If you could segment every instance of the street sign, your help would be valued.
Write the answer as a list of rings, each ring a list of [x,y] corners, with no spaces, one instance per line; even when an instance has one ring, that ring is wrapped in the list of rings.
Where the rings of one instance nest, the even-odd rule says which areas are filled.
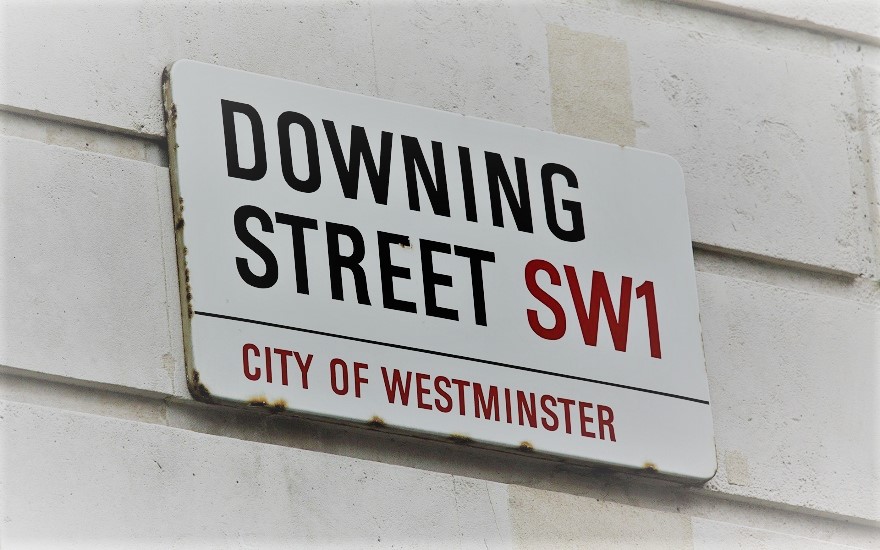
[[[207,402],[265,406],[296,413],[378,425],[611,466],[648,470],[694,481],[713,477],[716,463],[683,176],[677,162],[665,155],[448,113],[185,60],[172,65],[164,82],[185,330],[187,371],[193,396]]]

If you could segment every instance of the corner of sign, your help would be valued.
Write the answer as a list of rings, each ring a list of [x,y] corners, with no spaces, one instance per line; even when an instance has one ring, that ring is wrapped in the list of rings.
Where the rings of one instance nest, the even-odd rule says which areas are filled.
[[[206,65],[190,59],[181,59],[173,62],[163,68],[161,78],[163,97],[163,101],[165,109],[166,129],[169,123],[176,124],[176,105],[172,96],[172,81],[180,81],[180,71],[189,72],[188,68],[197,65]]]
[[[664,153],[651,151],[650,153],[660,158],[662,163],[669,166],[670,172],[674,174],[676,180],[681,186],[683,193],[685,189],[685,175],[680,162],[674,157],[668,154]]]
[[[194,369],[192,369],[188,372],[187,381],[188,390],[193,398],[198,401],[211,404],[216,403],[216,400],[206,386],[200,379],[200,374]]]
[[[692,472],[687,475],[688,480],[687,481],[688,484],[703,484],[711,480],[717,472],[717,460],[713,460],[710,471],[706,471],[705,473],[696,473]],[[641,466],[641,470],[649,474],[671,475],[677,478],[681,478],[682,474],[664,471],[654,462],[647,459]]]
[[[690,475],[692,483],[703,485],[713,479],[718,474],[718,450],[713,436],[711,444],[704,447],[700,454],[700,458],[694,457],[699,464],[699,468],[695,468]]]
[[[718,463],[715,446],[713,445],[711,468],[707,470],[707,472],[701,475],[697,475],[698,481],[701,484],[707,483],[711,480],[717,475],[718,469]]]
[[[177,72],[182,68],[192,65],[198,65],[203,64],[191,59],[179,59],[172,62],[165,67],[163,71],[163,83],[166,78],[171,78]]]

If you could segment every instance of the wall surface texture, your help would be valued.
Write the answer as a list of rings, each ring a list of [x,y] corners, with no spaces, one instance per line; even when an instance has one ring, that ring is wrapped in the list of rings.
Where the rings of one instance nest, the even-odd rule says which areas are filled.
[[[12,0],[0,7],[0,477],[0,547],[131,548],[269,548],[296,545],[373,547],[880,548],[880,3],[873,0],[687,0],[683,1],[583,0],[536,2],[70,2]],[[718,459],[718,475],[701,487],[355,427],[196,403],[186,388],[171,199],[160,86],[163,68],[182,57],[463,114],[668,153],[679,161],[685,173]]]

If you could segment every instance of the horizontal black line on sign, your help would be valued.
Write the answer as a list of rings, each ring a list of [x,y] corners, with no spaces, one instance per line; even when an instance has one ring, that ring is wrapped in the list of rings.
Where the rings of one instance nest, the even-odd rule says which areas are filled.
[[[427,354],[492,365],[517,370],[608,386],[636,391],[699,403],[709,405],[708,401],[695,398],[642,388],[587,378],[561,373],[556,373],[517,365],[470,357],[449,353],[378,341],[292,326],[213,313],[198,311],[194,311],[195,315],[246,323],[330,337]]]

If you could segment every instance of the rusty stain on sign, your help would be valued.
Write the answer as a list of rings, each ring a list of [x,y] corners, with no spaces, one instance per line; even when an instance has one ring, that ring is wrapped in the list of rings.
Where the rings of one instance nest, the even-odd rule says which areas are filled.
[[[191,375],[187,377],[188,387],[190,392],[197,400],[209,403],[214,403],[215,400],[208,389],[200,380],[198,371],[194,370],[190,370]]]
[[[285,411],[287,408],[287,403],[285,399],[280,398],[272,402],[268,405],[270,410],[275,413]]]
[[[460,444],[469,444],[473,443],[473,439],[469,436],[465,434],[451,433],[447,438],[454,442]]]
[[[373,415],[367,422],[367,426],[368,425],[375,428],[381,428],[385,427],[385,422],[382,418],[377,415]]]
[[[247,401],[248,405],[253,406],[264,407],[268,405],[268,401],[265,395],[260,395],[249,398]]]

